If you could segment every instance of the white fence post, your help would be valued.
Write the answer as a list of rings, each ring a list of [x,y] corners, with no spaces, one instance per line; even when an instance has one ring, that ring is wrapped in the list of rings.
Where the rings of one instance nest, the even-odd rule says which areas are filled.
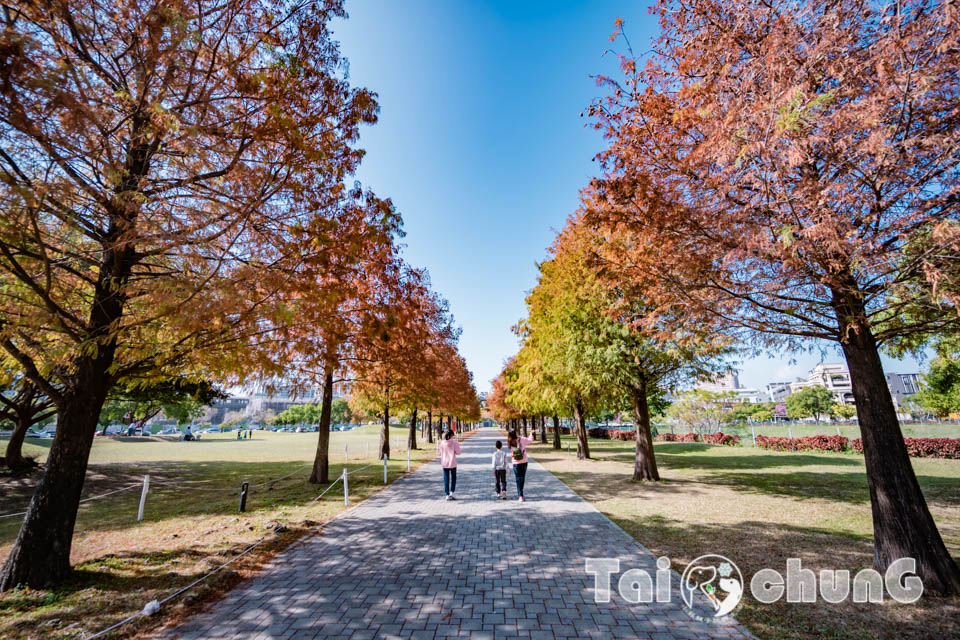
[[[345,463],[348,459],[348,445],[346,442],[344,445],[344,447]]]
[[[148,473],[143,479],[143,485],[139,505],[137,519],[138,522],[143,520],[146,498],[149,491],[150,477]]]
[[[756,447],[756,438],[755,427],[751,426],[752,434],[753,446]]]
[[[349,506],[350,502],[349,498],[348,481],[348,473],[346,468],[344,468],[342,473],[342,477],[344,489],[344,502],[345,506]]]
[[[384,484],[387,484],[387,479],[388,469],[387,471],[388,456],[385,455],[383,459],[384,465]]]
[[[410,450],[408,447],[407,466],[407,472],[410,472],[411,462],[411,455]]]
[[[792,428],[790,427],[788,427],[788,434],[791,439],[793,438],[792,432]]]
[[[840,427],[838,426],[836,427],[837,435],[837,436],[841,436],[841,434]]]

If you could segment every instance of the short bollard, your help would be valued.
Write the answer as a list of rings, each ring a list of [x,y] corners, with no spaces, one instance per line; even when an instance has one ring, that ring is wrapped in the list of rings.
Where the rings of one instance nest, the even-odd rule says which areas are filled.
[[[348,459],[348,446],[345,442],[344,447],[345,463]]]
[[[841,436],[841,434],[840,427],[838,426],[836,427],[837,435],[837,436]]]
[[[245,512],[246,503],[248,491],[249,483],[247,482],[243,482],[241,487],[240,496],[239,512],[241,513]]]
[[[756,447],[756,438],[755,427],[751,427],[752,433],[753,446]]]
[[[344,489],[344,502],[345,506],[349,506],[350,502],[349,498],[348,483],[348,473],[346,468],[344,468],[342,474],[343,483]]]
[[[788,427],[788,436],[792,439],[793,437],[792,432],[792,428],[790,427]]]
[[[388,469],[387,471],[388,456],[385,455],[383,459],[384,463],[384,484],[387,484],[387,479]]]
[[[407,466],[407,472],[410,472],[411,464],[411,455],[410,450],[408,447]]]
[[[568,441],[567,446],[567,452],[569,456],[571,452],[570,446],[570,444]]]
[[[144,476],[143,483],[142,491],[139,504],[137,519],[138,522],[143,520],[144,515],[145,503],[148,492],[149,492],[150,478],[149,474]]]

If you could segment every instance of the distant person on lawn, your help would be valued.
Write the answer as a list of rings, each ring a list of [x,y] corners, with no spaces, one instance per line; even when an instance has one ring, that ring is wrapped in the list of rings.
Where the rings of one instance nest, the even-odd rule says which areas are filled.
[[[517,432],[513,430],[508,433],[508,446],[511,450],[511,455],[517,488],[518,497],[518,501],[524,502],[524,489],[525,477],[528,465],[528,460],[526,452],[526,447],[535,440],[529,437],[518,437]]]
[[[443,470],[444,484],[444,489],[447,500],[455,500],[456,478],[457,465],[456,456],[461,453],[461,449],[457,440],[453,438],[453,430],[448,430],[444,435],[444,440],[438,443],[438,449]]]
[[[496,494],[498,498],[507,499],[506,471],[508,462],[508,454],[504,449],[501,441],[497,440],[495,444],[495,451],[492,458],[492,466],[494,474],[496,486]]]

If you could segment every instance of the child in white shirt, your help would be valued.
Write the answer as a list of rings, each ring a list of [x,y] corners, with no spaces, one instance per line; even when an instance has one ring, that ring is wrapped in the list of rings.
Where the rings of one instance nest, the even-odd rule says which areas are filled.
[[[507,452],[503,448],[502,442],[498,440],[495,445],[496,449],[492,458],[492,466],[495,478],[496,486],[496,494],[498,498],[506,500],[506,494],[507,484],[506,485]]]

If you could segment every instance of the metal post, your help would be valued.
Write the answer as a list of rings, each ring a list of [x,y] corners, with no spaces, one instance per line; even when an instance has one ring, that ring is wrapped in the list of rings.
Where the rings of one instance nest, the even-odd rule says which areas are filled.
[[[387,484],[387,477],[388,471],[387,469],[388,457],[385,455],[383,459],[384,465],[384,484]]]
[[[836,427],[837,435],[837,436],[841,436],[841,434],[840,427],[838,426]]]
[[[793,438],[792,432],[792,428],[790,427],[788,427],[788,434],[791,439]]]
[[[411,464],[411,455],[409,447],[408,449],[408,454],[407,459],[408,457],[407,464],[407,472],[410,472]]]
[[[240,496],[239,512],[245,512],[246,503],[249,483],[247,482],[243,482],[241,487]]]
[[[756,447],[756,438],[755,427],[751,426],[753,443],[753,446]]]
[[[346,442],[344,445],[344,447],[345,463],[348,459],[348,445]]]
[[[349,498],[348,483],[348,473],[346,468],[344,468],[342,474],[343,483],[344,489],[344,502],[345,506],[349,506],[350,502]]]
[[[149,492],[150,478],[149,473],[143,477],[143,485],[139,505],[137,519],[138,522],[143,520],[144,514],[145,503],[148,492]]]

